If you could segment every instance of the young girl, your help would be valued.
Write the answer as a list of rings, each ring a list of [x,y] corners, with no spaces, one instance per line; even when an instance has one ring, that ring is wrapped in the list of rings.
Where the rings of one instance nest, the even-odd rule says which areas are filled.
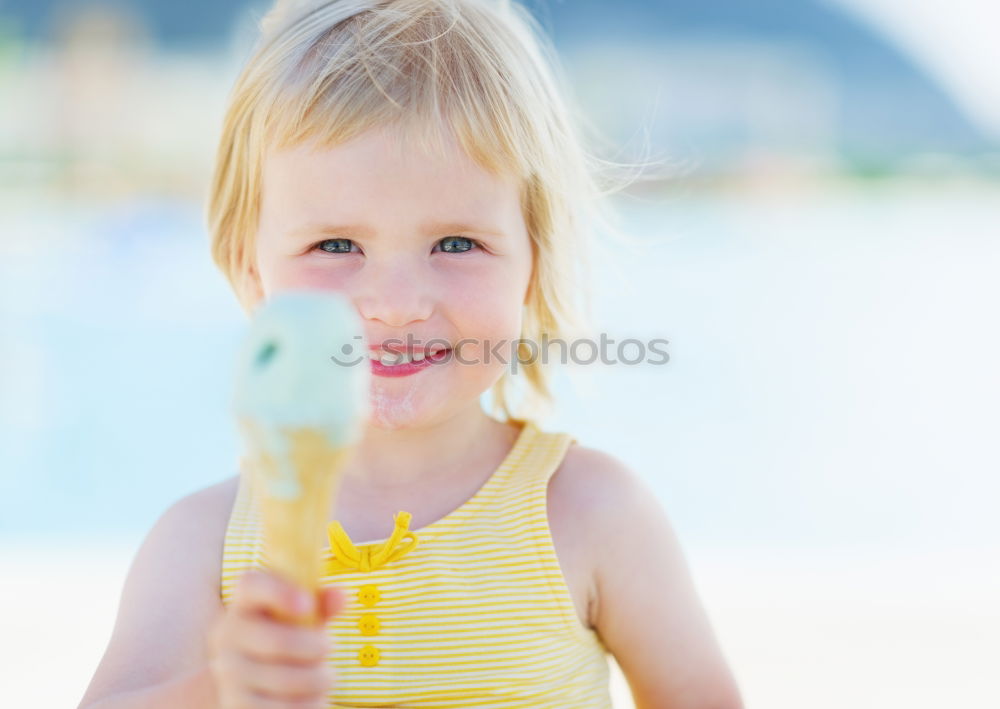
[[[357,307],[371,351],[373,413],[330,511],[322,592],[315,598],[268,572],[261,550],[257,502],[246,471],[170,506],[150,532],[130,568],[110,644],[80,706],[88,708],[480,707],[609,708],[607,653],[621,666],[638,708],[738,709],[742,702],[698,600],[672,529],[648,488],[618,459],[539,426],[549,395],[544,364],[524,355],[527,342],[511,349],[497,344],[570,336],[578,325],[579,261],[598,184],[557,89],[552,51],[528,13],[518,5],[480,0],[309,0],[276,7],[265,19],[259,44],[239,77],[225,120],[209,208],[214,255],[248,314],[264,299],[286,289],[324,289],[343,293]],[[280,621],[316,603],[322,622],[311,628]],[[487,416],[479,402],[487,391],[495,414]]]

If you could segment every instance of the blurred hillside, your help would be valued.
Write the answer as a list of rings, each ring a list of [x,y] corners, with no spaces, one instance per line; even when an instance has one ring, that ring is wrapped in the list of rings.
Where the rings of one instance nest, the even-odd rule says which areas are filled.
[[[835,6],[811,0],[702,0],[697,2],[639,0],[550,2],[525,0],[553,37],[572,88],[589,121],[606,140],[604,152],[619,159],[666,158],[688,179],[804,179],[810,176],[955,175],[1000,174],[1000,142],[959,109],[948,90],[869,26]],[[23,186],[40,183],[78,191],[116,194],[144,188],[195,197],[203,193],[225,98],[267,3],[242,0],[157,0],[109,1],[9,0],[0,6],[0,106],[0,184]]]
[[[652,141],[677,153],[689,144],[717,165],[744,155],[748,150],[805,153],[845,159],[848,167],[888,167],[913,154],[937,152],[971,156],[996,145],[957,108],[945,90],[871,28],[830,3],[807,0],[698,0],[625,0],[611,4],[594,0],[574,0],[548,5],[549,23],[558,45],[585,66],[578,75],[595,77],[582,83],[589,91],[589,105],[604,107],[603,117],[610,123],[616,117],[619,134],[626,132],[628,119],[641,110],[650,114]]]

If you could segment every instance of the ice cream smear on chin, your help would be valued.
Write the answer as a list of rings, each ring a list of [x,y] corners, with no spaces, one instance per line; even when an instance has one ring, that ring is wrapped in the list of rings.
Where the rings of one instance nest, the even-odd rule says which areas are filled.
[[[276,294],[257,307],[238,355],[234,400],[234,410],[251,459],[270,459],[274,473],[267,478],[267,493],[279,499],[294,499],[302,492],[302,486],[292,462],[291,439],[303,431],[318,434],[334,449],[349,446],[358,440],[364,420],[369,416],[370,369],[367,358],[357,356],[368,351],[361,322],[347,298],[336,293],[323,291],[287,291]]]

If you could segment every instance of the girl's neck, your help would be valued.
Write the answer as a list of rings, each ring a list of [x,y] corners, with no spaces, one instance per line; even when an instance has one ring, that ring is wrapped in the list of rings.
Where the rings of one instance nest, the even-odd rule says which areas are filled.
[[[410,490],[447,485],[457,477],[466,478],[470,469],[504,454],[508,451],[517,432],[512,426],[488,417],[476,401],[473,408],[430,426],[416,428],[388,429],[370,426],[365,429],[350,463],[346,467],[343,485],[364,494],[398,493]]]

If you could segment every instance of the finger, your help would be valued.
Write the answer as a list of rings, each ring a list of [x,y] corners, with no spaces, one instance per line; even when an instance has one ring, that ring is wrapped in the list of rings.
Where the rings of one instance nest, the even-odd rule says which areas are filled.
[[[321,619],[324,623],[342,612],[347,603],[347,599],[346,594],[342,588],[335,586],[320,589],[318,596],[319,606],[319,614]]]
[[[259,661],[295,663],[316,663],[325,659],[329,649],[329,642],[323,628],[292,625],[263,617],[237,617],[233,619],[231,632],[237,650]]]
[[[327,699],[288,700],[264,696],[251,691],[245,691],[234,694],[222,704],[221,709],[328,709]]]
[[[334,684],[334,670],[325,664],[306,666],[260,662],[245,656],[237,659],[239,673],[243,681],[243,686],[255,693],[268,698],[290,700],[322,700]]]
[[[288,706],[299,706],[295,701],[310,706],[315,702],[325,709],[326,696],[333,684],[335,677],[334,670],[328,665],[313,666],[309,672],[300,667],[291,667],[279,664],[256,662],[237,653],[228,653],[214,659],[210,664],[212,675],[215,681],[221,709],[241,709],[258,704],[269,706],[276,702],[289,702]]]
[[[234,594],[234,606],[238,612],[248,615],[267,615],[273,617],[300,617],[314,611],[315,594],[310,593],[275,574],[258,569],[252,569],[241,575]]]

